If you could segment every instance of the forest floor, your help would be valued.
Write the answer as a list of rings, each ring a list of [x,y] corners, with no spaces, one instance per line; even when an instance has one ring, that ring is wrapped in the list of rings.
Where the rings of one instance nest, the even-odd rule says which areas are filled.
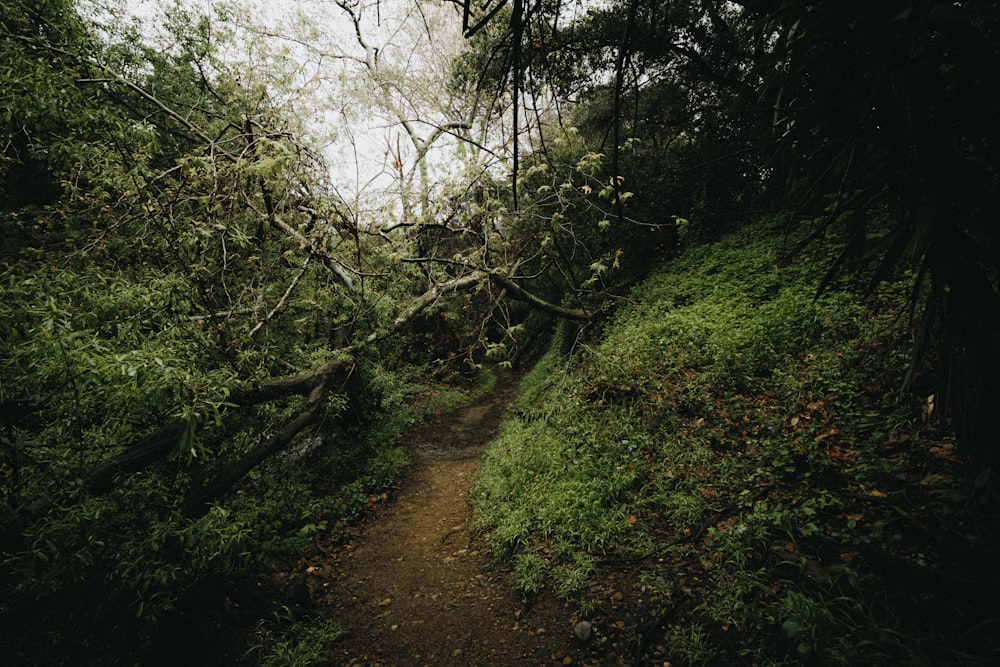
[[[497,563],[470,524],[472,515],[466,498],[488,441],[497,433],[503,411],[516,397],[517,377],[502,375],[493,391],[472,403],[445,409],[410,433],[407,448],[410,460],[393,493],[362,521],[345,544],[316,544],[299,562],[299,572],[285,573],[289,578],[301,576],[303,566],[311,607],[346,629],[346,635],[331,646],[332,665],[388,666],[610,664],[607,645],[600,661],[593,656],[598,644],[607,644],[607,638],[596,635],[586,644],[573,635],[578,621],[571,607],[544,593],[527,602],[512,584],[509,567]]]

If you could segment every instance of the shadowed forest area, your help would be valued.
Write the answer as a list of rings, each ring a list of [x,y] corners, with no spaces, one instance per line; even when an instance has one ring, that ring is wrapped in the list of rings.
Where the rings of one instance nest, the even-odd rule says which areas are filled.
[[[0,0],[0,652],[14,665],[196,664],[983,665],[1000,662],[1000,595],[996,415],[1000,413],[1000,96],[1000,14],[990,1],[315,0],[263,6],[250,1]]]

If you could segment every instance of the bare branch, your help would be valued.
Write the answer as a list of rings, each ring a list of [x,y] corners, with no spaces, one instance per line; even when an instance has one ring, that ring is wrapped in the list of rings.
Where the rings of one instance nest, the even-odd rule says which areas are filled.
[[[265,324],[271,320],[274,316],[284,305],[301,278],[305,273],[312,258],[313,257],[307,256],[300,270],[295,276],[278,302],[267,315],[254,326],[249,333],[250,338],[258,332]]]
[[[481,283],[486,276],[485,272],[476,271],[468,275],[435,285],[413,301],[393,322],[386,332],[374,332],[366,339],[365,343],[372,343],[399,331],[417,316],[421,312],[443,296],[450,293],[470,289]]]
[[[559,317],[580,321],[588,321],[592,319],[593,313],[580,309],[571,309],[549,302],[526,290],[511,279],[498,273],[490,273],[490,278],[509,291],[513,297]]]

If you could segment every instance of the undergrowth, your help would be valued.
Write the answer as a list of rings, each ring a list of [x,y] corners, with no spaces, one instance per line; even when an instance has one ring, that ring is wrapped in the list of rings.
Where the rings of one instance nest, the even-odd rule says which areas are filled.
[[[329,664],[329,650],[331,645],[346,634],[342,626],[320,618],[298,621],[290,615],[279,617],[277,624],[261,624],[257,632],[258,644],[251,650],[265,655],[261,662],[264,667],[312,667]]]
[[[621,629],[637,659],[687,664],[914,664],[989,663],[999,658],[996,556],[995,498],[986,490],[986,474],[969,476],[949,430],[934,425],[933,396],[899,392],[909,359],[905,298],[912,283],[906,275],[866,300],[841,284],[817,296],[818,273],[805,266],[778,267],[777,233],[763,225],[690,252],[640,285],[596,341],[566,341],[560,329],[548,353],[523,380],[520,400],[489,449],[471,496],[478,522],[498,557],[511,560],[518,585],[527,596],[547,587],[605,625],[605,636]]]

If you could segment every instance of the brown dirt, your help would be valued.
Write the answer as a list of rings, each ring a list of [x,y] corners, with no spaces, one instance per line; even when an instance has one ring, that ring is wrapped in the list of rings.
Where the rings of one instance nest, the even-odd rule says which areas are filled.
[[[470,529],[471,512],[466,498],[487,442],[495,435],[504,409],[516,397],[516,378],[504,376],[491,394],[471,405],[446,410],[411,434],[408,445],[411,464],[403,475],[392,498],[361,523],[347,544],[324,549],[306,571],[312,605],[326,616],[346,627],[348,635],[331,648],[333,665],[397,666],[586,664],[588,648],[572,636],[576,619],[567,605],[542,595],[528,603],[513,588],[509,569],[494,562],[479,536]]]

